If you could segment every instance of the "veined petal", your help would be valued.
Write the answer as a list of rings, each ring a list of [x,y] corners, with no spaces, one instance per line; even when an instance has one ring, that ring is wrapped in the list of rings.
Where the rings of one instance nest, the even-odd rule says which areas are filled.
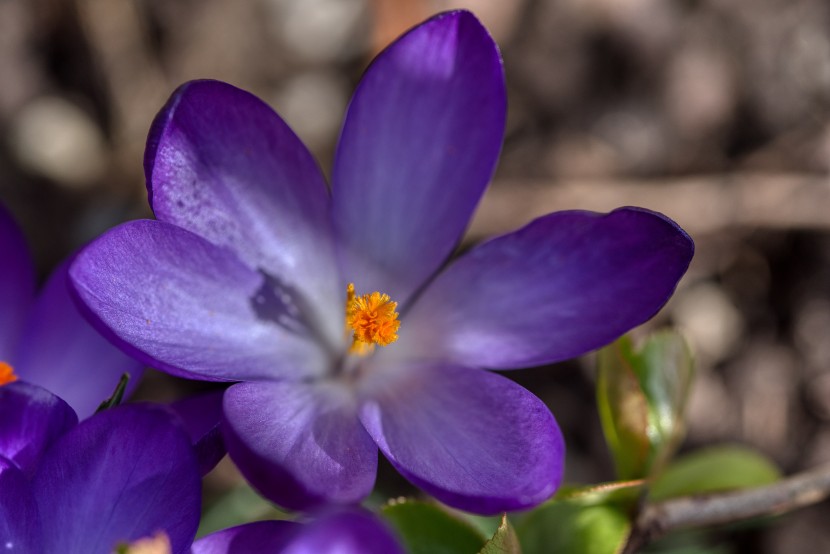
[[[30,476],[34,473],[43,454],[49,446],[77,424],[78,417],[69,405],[49,391],[22,381],[17,381],[0,387],[0,456],[12,461],[24,472]]]
[[[398,368],[365,384],[365,402],[361,412],[361,420],[384,454],[405,478],[448,505],[471,512],[489,514],[531,507],[547,499],[555,492],[562,478],[565,448],[561,434],[552,414],[537,397],[503,376],[482,370],[450,365],[413,364]]]
[[[330,340],[340,342],[342,333],[341,308],[343,291],[339,288],[331,236],[329,195],[323,176],[308,150],[275,112],[252,94],[218,81],[194,81],[181,86],[158,115],[150,131],[145,156],[145,169],[151,205],[158,219],[187,229],[218,245],[229,247],[251,268],[264,271],[296,296]]]
[[[128,373],[130,377],[126,393],[127,397],[136,387],[143,372],[143,364],[125,354],[104,338],[83,318],[69,292],[68,279],[68,263],[63,263],[52,275],[39,295],[31,312],[15,356],[11,361],[20,378],[45,388],[58,396],[72,406],[81,419],[91,416],[102,402],[111,395],[123,373]]]
[[[287,521],[258,521],[221,530],[210,534],[196,541],[192,548],[192,554],[231,554],[260,553],[278,554],[282,553],[285,546],[295,537],[302,527],[299,523]]]
[[[637,208],[622,208],[606,214],[577,211],[556,212],[538,219],[516,232],[490,240],[461,257],[434,280],[405,317],[396,350],[387,354],[404,357],[434,357],[472,366],[509,369],[539,365],[571,358],[596,349],[651,318],[666,303],[691,261],[694,247],[691,238],[671,220],[660,214]]]
[[[0,361],[9,361],[15,350],[27,315],[35,294],[35,284],[34,265],[22,233],[9,213],[0,204],[0,269],[0,328]]]
[[[280,294],[266,278],[238,260],[233,253],[179,227],[158,221],[141,220],[126,223],[104,234],[79,253],[70,269],[70,278],[79,298],[86,306],[96,327],[132,354],[149,365],[185,377],[213,380],[239,380],[277,378],[301,378],[322,370],[328,361],[311,333],[303,324],[292,305],[283,303]]]
[[[261,382],[235,384],[226,391],[223,406],[224,417],[222,429],[230,456],[250,483],[264,496],[284,507],[295,510],[305,510],[327,503],[357,503],[372,491],[377,469],[377,448],[358,420],[356,403],[349,390],[334,383]]]
[[[334,221],[344,268],[344,283],[353,281],[359,291],[383,291],[402,304],[440,266],[456,245],[493,172],[502,143],[505,122],[506,98],[503,70],[497,46],[482,25],[467,11],[443,13],[412,29],[381,53],[366,71],[349,106],[337,150],[333,174]]]
[[[355,508],[348,508],[331,511],[313,520],[305,526],[282,552],[282,554],[403,554],[404,551],[391,531],[380,519],[366,510]]]
[[[80,424],[58,441],[44,457],[32,483],[43,525],[44,551],[66,554],[109,554],[120,544],[133,542],[163,532],[170,538],[173,554],[186,552],[195,536],[201,509],[201,486],[196,461],[186,433],[166,410],[148,405],[121,405],[100,413]]]
[[[40,519],[30,485],[25,476],[13,463],[0,456],[0,544],[3,548],[3,553],[18,554],[44,554]]]

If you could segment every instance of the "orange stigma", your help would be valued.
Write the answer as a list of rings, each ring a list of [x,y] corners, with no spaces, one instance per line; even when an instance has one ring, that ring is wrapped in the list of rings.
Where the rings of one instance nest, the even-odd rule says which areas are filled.
[[[16,381],[18,378],[14,372],[12,366],[5,362],[0,361],[0,386]]]
[[[397,332],[400,326],[400,322],[396,311],[397,303],[392,301],[388,295],[377,292],[356,296],[354,285],[350,283],[347,288],[346,313],[346,322],[347,330],[352,332],[352,344],[349,353],[358,354],[365,354],[371,352],[375,345],[386,346],[396,341],[398,337]]]

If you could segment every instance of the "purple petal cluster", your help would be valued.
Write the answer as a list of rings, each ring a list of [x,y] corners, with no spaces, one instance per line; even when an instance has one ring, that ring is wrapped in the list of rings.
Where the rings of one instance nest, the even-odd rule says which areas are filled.
[[[41,388],[21,381],[0,387],[0,543],[6,552],[35,554],[59,552],[69,554],[111,554],[118,547],[162,533],[169,540],[172,554],[187,552],[198,526],[201,504],[201,490],[197,464],[188,436],[171,413],[161,408],[144,405],[128,405],[101,412],[76,425],[77,418],[68,405]]]
[[[131,375],[128,392],[134,389],[143,370],[143,365],[123,353],[107,341],[82,317],[70,295],[67,283],[68,263],[62,264],[47,281],[40,293],[36,295],[34,266],[22,233],[6,210],[0,205],[0,259],[2,263],[0,274],[0,361],[11,366],[18,378],[41,386],[68,402],[82,418],[90,416],[102,401],[111,394],[123,372]]]
[[[261,521],[219,531],[196,541],[192,549],[192,554],[228,554],[262,552],[277,554],[403,554],[403,550],[394,535],[379,519],[367,511],[358,509],[341,509],[322,514],[307,524],[285,521]]]
[[[375,60],[361,80],[346,114],[332,172],[331,191],[309,152],[277,114],[255,96],[219,81],[193,81],[177,89],[150,129],[145,161],[149,199],[157,219],[130,222],[111,230],[80,253],[70,271],[75,291],[99,330],[146,363],[182,377],[235,382],[224,396],[222,431],[232,458],[251,483],[267,497],[290,509],[309,509],[325,503],[355,504],[373,490],[379,450],[409,480],[449,505],[485,514],[530,507],[553,495],[563,475],[564,444],[553,414],[539,399],[507,378],[484,369],[510,369],[552,363],[598,348],[653,316],[670,296],[692,258],[693,244],[688,235],[667,217],[642,209],[623,208],[607,214],[571,211],[549,214],[512,233],[493,239],[447,263],[493,173],[504,134],[506,106],[504,77],[499,51],[482,25],[466,11],[437,15],[400,38]],[[383,293],[396,302],[401,321],[396,342],[368,353],[354,353],[345,324],[346,290],[351,282],[359,294]]]

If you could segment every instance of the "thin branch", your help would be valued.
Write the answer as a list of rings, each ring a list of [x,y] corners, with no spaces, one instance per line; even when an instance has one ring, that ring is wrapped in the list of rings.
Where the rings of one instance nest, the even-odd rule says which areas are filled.
[[[624,554],[632,554],[650,542],[674,530],[704,527],[740,521],[760,516],[780,514],[822,501],[830,495],[830,464],[810,471],[798,474],[768,486],[734,492],[696,497],[685,497],[646,505],[638,517]]]
[[[669,215],[694,236],[713,233],[733,228],[830,229],[830,183],[826,175],[803,173],[758,173],[744,172],[643,180],[567,180],[550,182],[496,181],[487,192],[469,229],[469,237],[474,240],[514,230],[534,218],[553,211],[571,209],[608,211],[620,206],[632,205],[649,208]]]

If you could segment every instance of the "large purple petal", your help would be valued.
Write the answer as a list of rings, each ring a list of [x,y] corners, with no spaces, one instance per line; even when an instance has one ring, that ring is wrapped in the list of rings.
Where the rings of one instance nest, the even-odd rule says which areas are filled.
[[[381,53],[365,73],[350,104],[338,146],[333,175],[334,220],[344,266],[344,280],[354,282],[359,292],[383,291],[402,303],[434,272],[454,248],[494,171],[503,136],[506,107],[504,77],[499,51],[486,30],[469,11],[443,13],[414,28]]]
[[[229,454],[249,482],[266,497],[287,508],[302,511],[326,503],[352,503],[360,501],[372,491],[377,467],[377,448],[358,420],[356,404],[351,392],[345,387],[335,383],[313,383],[264,382],[235,384],[225,392],[223,433]]]
[[[324,354],[291,309],[283,305],[262,274],[250,269],[225,248],[219,247],[188,231],[163,222],[142,220],[124,224],[108,232],[81,251],[70,269],[70,277],[77,292],[101,330],[147,364],[177,375],[212,380],[243,380],[265,378],[299,378],[323,369],[327,361]]]
[[[171,409],[177,414],[184,425],[191,439],[198,461],[201,475],[205,475],[214,468],[227,452],[221,434],[220,428],[222,399],[225,390],[220,390],[193,396],[177,401],[170,405]]]
[[[45,552],[60,552],[64,554],[110,554],[117,545],[152,536],[160,531],[168,534],[175,554],[187,551],[196,532],[200,514],[201,494],[198,470],[188,437],[171,414],[164,410],[144,405],[125,405],[99,413],[83,422],[57,442],[44,457],[33,484],[44,532]]]
[[[0,361],[9,361],[13,354],[35,293],[35,279],[33,263],[22,232],[4,207],[0,205],[0,277],[0,347]]]
[[[284,548],[297,534],[301,528],[300,524],[287,521],[260,521],[233,527],[212,533],[196,541],[192,548],[192,554],[247,554],[259,552],[263,553],[276,554],[282,553]]]
[[[281,554],[403,554],[403,549],[391,531],[377,517],[362,509],[342,509],[323,515],[312,521],[302,529]]]
[[[482,370],[450,365],[426,365],[420,364],[388,369],[386,374],[366,383],[366,402],[361,413],[361,420],[382,451],[404,477],[448,505],[467,511],[488,514],[531,507],[551,497],[561,481],[565,448],[560,431],[550,411],[537,397],[503,376]]]
[[[127,389],[127,396],[135,389],[143,372],[143,364],[126,355],[99,334],[81,315],[69,293],[68,282],[68,263],[64,263],[54,272],[39,295],[29,318],[16,355],[11,362],[20,378],[43,387],[54,393],[71,405],[82,420],[92,415],[103,400],[111,395],[123,373],[128,373],[131,377]]]
[[[37,508],[30,485],[25,476],[13,463],[0,456],[0,544],[4,553],[17,554],[39,554],[44,552],[41,539],[42,531]]]
[[[255,96],[225,83],[214,81],[194,81],[180,87],[159,114],[151,129],[145,156],[145,168],[151,204],[158,219],[186,228],[216,244],[230,247],[251,268],[262,270],[271,276],[293,300],[307,310],[329,339],[339,343],[342,339],[342,299],[345,289],[339,290],[331,237],[328,191],[322,174],[307,149],[273,110]]]
[[[538,219],[518,231],[491,240],[458,259],[430,285],[402,322],[399,341],[388,355],[448,359],[464,365],[506,369],[538,365],[575,357],[605,344],[652,317],[670,297],[693,256],[693,242],[673,221],[659,214],[638,208],[623,208],[607,214],[574,211],[554,213]]]
[[[11,460],[23,471],[29,475],[33,474],[43,454],[50,445],[77,424],[78,418],[69,405],[46,390],[22,381],[17,381],[0,387],[0,456]]]

